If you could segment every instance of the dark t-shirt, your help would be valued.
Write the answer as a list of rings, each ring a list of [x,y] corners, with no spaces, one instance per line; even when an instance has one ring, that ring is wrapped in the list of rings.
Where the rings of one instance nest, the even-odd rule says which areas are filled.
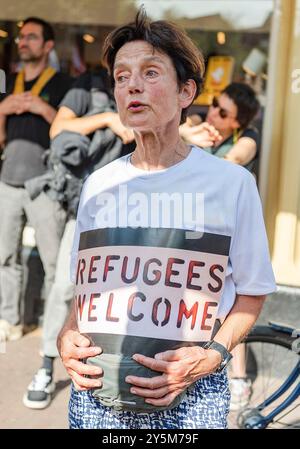
[[[247,137],[250,138],[255,141],[256,145],[256,156],[259,149],[260,144],[260,140],[259,135],[256,129],[252,127],[247,127],[242,133],[239,137],[239,139],[243,137]],[[214,147],[215,148],[211,151],[213,155],[214,154],[217,153],[220,148],[224,145],[228,145],[228,151],[234,144],[233,140],[233,136],[230,136],[229,138],[224,141],[218,146]]]
[[[245,129],[239,137],[239,139],[243,137],[247,137],[253,139],[256,144],[256,151],[255,155],[252,160],[243,166],[250,171],[253,171],[253,168],[257,160],[259,151],[260,143],[260,138],[258,133],[255,128],[249,126],[249,127]],[[231,149],[234,145],[233,135],[232,135],[225,140],[219,145],[215,147],[204,148],[206,151],[218,157],[223,158]]]
[[[42,174],[46,171],[46,166],[44,162],[44,155],[45,149],[49,148],[50,139],[49,136],[50,125],[45,119],[38,115],[30,113],[26,113],[19,115],[11,115],[6,117],[6,145],[3,156],[3,163],[1,173],[1,181],[14,186],[23,186],[26,181]],[[56,109],[62,99],[73,83],[73,79],[67,75],[60,73],[56,73],[48,82],[41,91],[40,97],[50,105]],[[15,74],[8,78],[7,89],[7,96],[13,92],[16,76]],[[31,90],[38,78],[24,83],[25,91]]]
[[[88,71],[79,76],[74,82],[71,89],[67,93],[59,105],[60,107],[64,106],[72,110],[77,117],[90,116],[100,112],[116,110],[116,107],[114,99],[108,84],[107,75],[105,69],[92,72]],[[92,139],[93,133],[88,136]],[[92,95],[97,92],[96,96]],[[94,104],[96,100],[98,104]]]

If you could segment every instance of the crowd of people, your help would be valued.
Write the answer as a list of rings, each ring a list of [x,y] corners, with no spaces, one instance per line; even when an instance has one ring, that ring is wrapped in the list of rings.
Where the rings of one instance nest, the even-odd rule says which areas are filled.
[[[134,427],[153,426],[158,428],[205,427],[225,427],[229,404],[229,388],[224,368],[234,353],[231,370],[232,409],[247,405],[252,387],[247,378],[243,346],[238,344],[256,320],[266,295],[274,291],[275,285],[269,258],[263,221],[254,178],[250,173],[258,157],[260,137],[251,124],[259,109],[259,104],[252,89],[244,83],[231,83],[212,103],[204,120],[198,115],[187,116],[187,109],[199,93],[204,71],[203,56],[182,30],[167,22],[150,22],[143,12],[139,12],[134,23],[119,28],[108,36],[104,50],[107,69],[101,68],[83,74],[74,80],[48,66],[49,55],[55,44],[54,32],[50,24],[36,17],[26,18],[19,33],[17,46],[22,69],[8,78],[6,93],[0,101],[0,138],[2,166],[0,176],[0,339],[13,341],[22,337],[23,329],[20,311],[23,271],[21,257],[23,229],[28,221],[34,229],[37,246],[45,273],[45,302],[41,348],[43,361],[23,397],[24,406],[41,410],[49,405],[54,391],[54,359],[60,355],[73,383],[70,405],[70,427]],[[174,345],[176,338],[169,335],[170,344],[163,353],[158,336],[154,352],[144,350],[146,336],[140,336],[141,344],[135,344],[136,336],[123,336],[121,355],[134,360],[131,372],[123,374],[127,383],[120,395],[119,407],[102,399],[111,367],[105,358],[101,339],[94,341],[78,332],[74,296],[74,277],[70,277],[69,265],[75,273],[79,247],[84,250],[81,235],[100,228],[99,206],[94,197],[113,190],[125,183],[128,189],[148,195],[155,191],[201,191],[210,201],[205,207],[208,222],[204,224],[204,233],[231,237],[233,242],[227,252],[221,253],[214,242],[215,252],[228,258],[224,287],[211,340],[206,346]],[[186,246],[171,246],[180,234],[173,224],[167,237],[157,228],[155,246],[187,250]],[[124,229],[121,237],[110,224],[110,233],[97,239],[106,239],[106,245],[129,245]],[[142,397],[140,409],[121,406],[123,395]],[[145,233],[134,243],[137,254],[143,254],[151,236]],[[137,377],[137,365],[144,367],[142,377]],[[215,224],[209,221],[216,213],[221,221]],[[108,347],[108,355],[116,357],[118,352]],[[79,361],[85,358],[95,361],[88,365]],[[190,229],[185,222],[182,229]]]

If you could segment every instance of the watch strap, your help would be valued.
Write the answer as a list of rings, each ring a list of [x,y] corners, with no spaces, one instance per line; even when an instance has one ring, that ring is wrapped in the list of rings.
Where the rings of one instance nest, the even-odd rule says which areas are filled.
[[[232,357],[231,353],[221,344],[212,340],[208,342],[204,345],[205,350],[206,349],[211,349],[215,350],[221,354],[221,363],[216,372],[221,372],[227,365],[231,359]]]

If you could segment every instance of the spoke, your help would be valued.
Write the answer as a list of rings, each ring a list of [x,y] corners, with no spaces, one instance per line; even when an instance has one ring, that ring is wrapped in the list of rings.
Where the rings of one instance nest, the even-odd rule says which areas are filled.
[[[269,391],[269,387],[271,379],[272,375],[271,377],[273,364],[275,357],[275,353],[277,349],[276,345],[275,347],[274,345],[272,357],[272,362],[270,364],[268,379],[267,386],[266,391],[265,389],[266,392]],[[268,396],[266,393],[265,400]],[[274,380],[273,384],[275,382]]]
[[[271,375],[276,373],[274,363],[275,359],[275,351],[278,355],[277,359],[277,365],[280,366],[280,361],[284,360],[286,365],[290,367],[293,361],[292,359],[293,355],[290,351],[285,351],[283,347],[278,347],[263,343],[259,343],[259,350],[256,351],[262,358],[257,361],[258,369],[258,373],[257,378],[254,383],[254,388],[253,393],[251,399],[251,403],[255,403],[262,402],[268,397],[282,384],[284,380],[287,376],[287,371],[280,378]],[[266,371],[265,364],[267,348],[272,350],[271,357],[271,363],[268,359],[268,368]],[[290,373],[291,369],[289,368],[288,370]],[[273,373],[272,368],[274,368],[274,372]],[[261,349],[265,346],[265,349]]]
[[[258,405],[262,403],[279,391],[290,375],[293,371],[299,359],[297,354],[284,346],[277,344],[276,340],[270,343],[259,341],[248,342],[246,347],[247,373],[249,377],[253,380],[253,391],[250,403],[246,406],[244,416],[241,409],[237,415],[232,415],[233,419],[244,419],[253,421],[255,417],[259,420],[259,414],[266,416],[275,411],[278,406],[283,403],[292,392],[296,383],[299,382],[300,374],[298,379],[278,398],[258,413]],[[270,428],[300,428],[300,415],[299,411],[300,403],[299,399],[295,399],[288,407],[281,411],[267,427]],[[250,413],[253,409],[253,414]]]

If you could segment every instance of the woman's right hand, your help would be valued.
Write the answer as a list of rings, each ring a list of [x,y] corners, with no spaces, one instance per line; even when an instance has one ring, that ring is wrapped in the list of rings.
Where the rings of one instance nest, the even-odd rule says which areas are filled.
[[[103,376],[103,372],[101,368],[85,364],[81,360],[90,357],[94,357],[98,355],[102,352],[102,349],[98,347],[91,347],[89,339],[75,330],[68,330],[58,337],[58,346],[61,358],[65,368],[72,380],[75,388],[79,391],[85,391],[94,388],[102,388],[102,382],[99,378]]]

